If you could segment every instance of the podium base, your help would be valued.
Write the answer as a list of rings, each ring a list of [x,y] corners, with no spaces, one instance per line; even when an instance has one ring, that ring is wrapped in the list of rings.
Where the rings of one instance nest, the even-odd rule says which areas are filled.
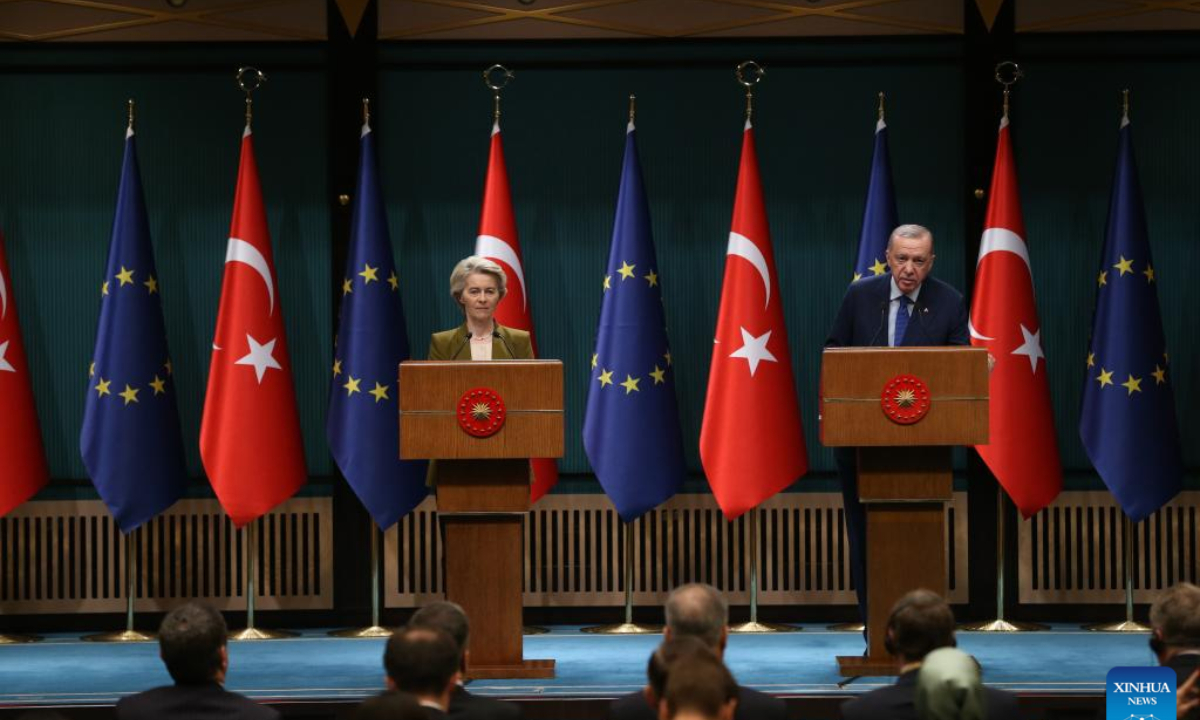
[[[837,656],[839,674],[844,677],[868,677],[895,676],[899,674],[899,668],[895,660],[889,657]]]
[[[1151,628],[1135,621],[1126,621],[1096,624],[1084,626],[1086,630],[1098,632],[1116,632],[1120,633],[1135,632],[1150,632]]]
[[[393,632],[391,629],[380,626],[369,626],[371,627],[334,630],[328,632],[328,636],[342,638],[388,638],[392,636]]]
[[[1009,633],[1043,631],[1048,630],[1048,626],[1036,623],[1031,623],[998,619],[988,621],[964,624],[959,627],[960,631],[994,633]]]
[[[466,675],[468,679],[550,679],[555,677],[555,659],[534,659],[511,665],[487,665],[469,664]]]

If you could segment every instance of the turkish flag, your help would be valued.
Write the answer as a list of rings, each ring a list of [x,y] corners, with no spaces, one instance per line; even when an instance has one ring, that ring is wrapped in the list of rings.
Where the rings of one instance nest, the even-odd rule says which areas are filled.
[[[774,257],[758,169],[753,130],[748,120],[745,126],[736,195],[700,441],[701,461],[717,501],[727,519],[734,519],[784,489],[808,471],[808,460],[793,373]]]
[[[1001,122],[985,227],[980,246],[969,328],[973,347],[986,347],[995,364],[990,374],[989,443],[975,448],[1026,519],[1048,505],[1061,491],[1062,477],[1032,275],[1021,210],[1007,116]]]
[[[251,522],[294,494],[305,482],[307,474],[278,286],[250,129],[243,134],[239,172],[201,429],[200,448],[204,467],[221,504],[237,528]]]
[[[493,125],[480,222],[476,245],[475,254],[496,261],[504,269],[507,276],[507,293],[496,308],[495,319],[499,324],[529,332],[535,357],[538,353],[528,297],[528,289],[512,204],[498,121]],[[531,501],[536,502],[556,484],[559,477],[555,459],[535,459],[531,461],[534,478],[531,493]]]
[[[47,483],[49,475],[37,417],[28,366],[25,356],[10,275],[5,255],[3,237],[0,233],[0,455],[3,459],[0,469],[0,518],[30,498]]]

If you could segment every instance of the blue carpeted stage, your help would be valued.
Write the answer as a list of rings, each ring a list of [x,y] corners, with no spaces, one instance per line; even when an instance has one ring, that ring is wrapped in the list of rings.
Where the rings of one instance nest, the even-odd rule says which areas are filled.
[[[1095,634],[1062,625],[1048,632],[1007,635],[959,633],[959,644],[982,662],[986,683],[1022,694],[1026,717],[1102,717],[1104,680],[1111,666],[1152,665],[1145,634]],[[122,696],[170,681],[152,643],[118,645],[83,642],[76,636],[53,636],[39,644],[0,646],[0,710],[54,705],[77,717],[83,709],[111,706]],[[295,639],[232,643],[228,687],[265,702],[278,703],[285,714],[319,715],[312,708],[323,704],[329,710],[379,691],[383,684],[382,640],[334,639],[312,630]],[[582,634],[577,627],[555,627],[550,634],[525,637],[527,657],[557,659],[557,677],[552,680],[496,680],[472,682],[472,692],[521,701],[528,717],[602,717],[606,700],[643,686],[645,661],[661,636],[605,636]],[[802,633],[731,636],[726,660],[741,683],[788,698],[796,718],[836,717],[836,706],[843,698],[892,681],[887,678],[862,678],[840,689],[834,656],[862,652],[862,639],[857,634],[828,632],[822,626],[807,626]]]

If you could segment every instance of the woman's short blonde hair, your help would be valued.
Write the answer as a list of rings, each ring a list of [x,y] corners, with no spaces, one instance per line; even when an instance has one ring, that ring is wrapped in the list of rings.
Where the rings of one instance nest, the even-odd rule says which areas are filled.
[[[461,302],[461,298],[468,276],[478,273],[489,275],[496,279],[500,298],[504,297],[506,293],[507,277],[503,269],[495,262],[487,258],[473,255],[465,258],[457,263],[450,276],[450,292],[456,302]]]

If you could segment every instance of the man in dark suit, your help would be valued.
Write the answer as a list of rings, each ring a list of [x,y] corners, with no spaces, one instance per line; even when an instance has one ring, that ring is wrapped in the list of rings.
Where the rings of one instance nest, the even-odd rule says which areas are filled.
[[[209,718],[244,720],[274,720],[280,716],[274,709],[259,705],[241,695],[225,690],[223,685],[228,667],[227,628],[222,616],[213,608],[197,602],[188,602],[167,614],[159,629],[160,656],[175,684],[156,688],[121,699],[116,706],[116,717],[120,720],[169,720],[174,717],[201,720]]]
[[[703,584],[688,584],[675,589],[670,595],[665,606],[666,626],[664,633],[664,644],[678,638],[697,638],[719,658],[723,658],[728,639],[728,606],[716,588]],[[634,692],[616,699],[610,706],[609,720],[656,720],[658,716],[658,705],[667,681],[666,676],[655,677],[653,657],[649,671],[651,684],[639,692]],[[786,720],[786,707],[781,700],[740,685],[734,720]],[[670,665],[664,661],[663,666]]]
[[[937,346],[969,344],[967,308],[962,295],[950,285],[930,276],[935,258],[931,231],[919,225],[907,224],[896,228],[889,239],[886,254],[890,273],[859,280],[849,285],[825,347],[888,346]],[[857,461],[855,448],[836,448],[835,454],[842,490],[850,552],[851,576],[855,586],[861,620],[866,623],[866,538],[865,515],[857,489]]]
[[[398,691],[414,695],[431,720],[446,718],[451,695],[460,678],[458,648],[453,639],[443,631],[433,628],[406,628],[391,635],[386,645],[383,659],[386,675],[385,683],[388,691]]]
[[[955,621],[951,610],[942,598],[932,591],[920,589],[906,593],[893,607],[887,623],[886,638],[888,651],[897,658],[900,674],[895,684],[874,690],[844,703],[841,709],[843,720],[917,720],[915,700],[919,670],[924,657],[935,649],[955,646]],[[987,720],[1016,720],[1019,716],[1016,695],[992,688],[984,688]]]
[[[455,603],[444,601],[437,601],[426,605],[414,613],[408,623],[408,628],[432,628],[446,633],[455,643],[458,649],[460,677],[465,675],[469,661],[469,621],[463,609]],[[520,720],[522,713],[516,705],[469,693],[461,680],[455,684],[450,697],[447,715],[452,720]]]
[[[1150,645],[1160,665],[1174,669],[1177,679],[1177,693],[1193,675],[1200,671],[1200,587],[1190,583],[1182,582],[1164,591],[1151,607],[1150,618],[1152,631]],[[1180,715],[1178,720],[1200,720],[1200,708],[1192,707],[1186,714]]]

